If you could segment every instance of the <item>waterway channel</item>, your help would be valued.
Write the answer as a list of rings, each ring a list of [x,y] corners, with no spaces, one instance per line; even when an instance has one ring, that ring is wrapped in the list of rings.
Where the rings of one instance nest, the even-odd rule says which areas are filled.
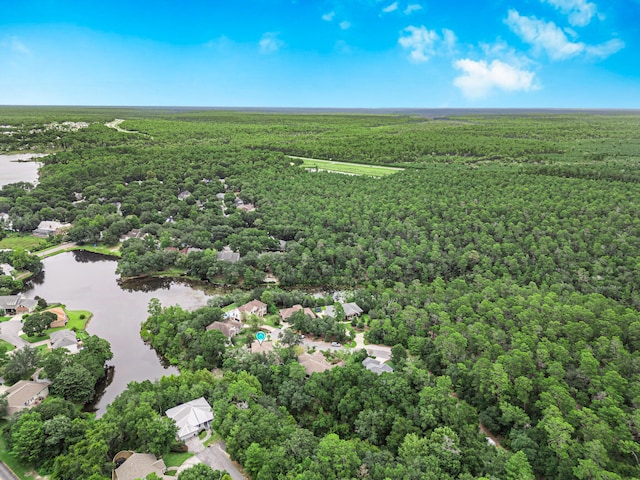
[[[76,251],[59,254],[44,260],[44,271],[30,281],[24,294],[29,297],[39,296],[50,302],[64,303],[69,310],[90,310],[94,314],[87,328],[87,332],[110,341],[113,357],[109,363],[113,368],[110,380],[95,403],[94,408],[98,416],[102,415],[107,407],[132,381],[155,380],[164,375],[177,374],[177,368],[164,366],[160,357],[139,337],[140,325],[147,317],[148,302],[152,298],[158,298],[163,306],[178,305],[186,309],[194,309],[205,305],[208,297],[204,291],[179,281],[156,279],[121,286],[117,281],[118,277],[115,272],[117,264],[115,259],[87,252]]]

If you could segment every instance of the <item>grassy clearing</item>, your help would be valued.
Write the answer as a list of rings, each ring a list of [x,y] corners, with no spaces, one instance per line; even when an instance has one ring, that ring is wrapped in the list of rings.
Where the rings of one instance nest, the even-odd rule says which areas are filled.
[[[372,165],[341,162],[334,161],[313,159],[300,157],[291,157],[291,158],[304,160],[300,167],[312,169],[316,168],[322,171],[336,172],[354,175],[361,175],[379,177],[397,173],[404,170],[403,168],[378,166]]]
[[[10,320],[12,318],[9,316],[1,316],[0,318],[0,322],[5,322]]]
[[[32,472],[33,468],[25,465],[17,461],[7,450],[7,446],[5,440],[0,435],[0,460],[4,462],[21,480],[32,480],[35,478],[33,476],[28,474],[28,472]]]
[[[4,340],[0,339],[0,347],[5,346],[6,348],[5,352],[6,351],[11,351],[15,349],[15,346],[8,342]]]
[[[0,249],[23,249],[32,251],[42,247],[47,243],[46,239],[34,237],[35,236],[14,233],[10,233],[8,236],[0,241]]]
[[[167,468],[174,467],[178,467],[184,463],[188,459],[195,455],[191,452],[171,452],[163,456],[164,462]]]

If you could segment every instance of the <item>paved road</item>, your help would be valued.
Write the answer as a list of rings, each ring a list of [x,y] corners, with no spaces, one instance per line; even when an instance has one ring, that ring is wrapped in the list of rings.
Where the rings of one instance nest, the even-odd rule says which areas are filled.
[[[2,462],[0,462],[0,479],[5,480],[21,480]]]

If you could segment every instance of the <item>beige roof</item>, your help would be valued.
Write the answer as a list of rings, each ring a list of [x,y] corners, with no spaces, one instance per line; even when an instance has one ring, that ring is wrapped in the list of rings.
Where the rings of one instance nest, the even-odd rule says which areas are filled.
[[[254,340],[251,345],[251,352],[254,353],[266,353],[272,351],[273,351],[273,342],[271,341],[263,341],[261,345],[257,340]]]
[[[178,434],[179,438],[184,438],[197,432],[207,424],[213,420],[213,413],[211,407],[203,396],[199,398],[167,410],[166,415],[175,421],[178,429]]]
[[[336,366],[329,363],[321,352],[316,351],[312,354],[305,353],[301,354],[298,358],[299,363],[304,367],[307,374],[308,375],[329,370]]]
[[[264,303],[258,300],[253,300],[237,308],[241,312],[253,313],[259,310],[259,309],[267,307],[268,306]]]
[[[20,407],[25,405],[30,399],[39,394],[50,385],[47,383],[39,383],[31,381],[27,381],[21,380],[6,390],[9,407]]]
[[[148,454],[134,453],[119,467],[114,470],[114,476],[116,480],[129,480],[144,479],[145,477],[153,472],[162,477],[166,469],[163,459],[158,460],[153,454]]]
[[[279,311],[282,320],[286,320],[292,316],[296,312],[302,310],[305,314],[310,316],[312,318],[316,318],[315,313],[309,308],[304,308],[298,304],[289,308],[283,309]]]
[[[230,337],[238,333],[242,325],[236,322],[236,324],[232,324],[227,322],[216,321],[207,326],[206,329],[207,331],[212,330],[218,330],[222,332],[225,336]]]

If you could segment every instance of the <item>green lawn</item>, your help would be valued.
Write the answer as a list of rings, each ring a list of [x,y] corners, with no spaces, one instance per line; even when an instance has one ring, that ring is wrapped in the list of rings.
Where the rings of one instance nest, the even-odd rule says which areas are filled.
[[[34,237],[35,236],[14,233],[10,233],[8,236],[0,241],[0,249],[16,249],[35,250],[43,246],[47,243],[46,239]]]
[[[15,346],[8,342],[0,339],[0,346],[4,346],[3,345],[7,347],[6,350],[7,352],[15,349]]]
[[[22,338],[31,343],[33,343],[49,339],[50,334],[56,331],[75,328],[81,335],[85,330],[86,324],[93,314],[86,310],[68,310],[64,309],[69,319],[66,326],[62,327],[52,328],[46,330],[43,335],[30,337],[25,334],[21,335]],[[79,318],[84,314],[84,319]]]
[[[9,320],[12,318],[8,316],[1,316],[0,318],[0,322],[4,322]]]
[[[0,460],[4,462],[21,480],[32,480],[35,478],[32,476],[27,474],[27,472],[33,471],[33,467],[27,466],[19,462],[8,452],[5,440],[0,435]]]
[[[341,162],[324,160],[312,159],[300,157],[290,157],[303,160],[301,167],[306,168],[317,168],[322,171],[345,173],[356,175],[362,175],[379,177],[388,175],[405,170],[402,168],[378,166],[372,165]]]
[[[183,464],[186,460],[194,455],[192,452],[171,452],[165,455],[164,455],[163,459],[167,468],[173,467],[177,467]]]
[[[98,243],[97,246],[89,245],[80,245],[72,248],[71,250],[80,250],[92,252],[101,254],[109,256],[120,257],[121,255],[118,245],[118,249],[112,250],[113,247],[108,246],[100,243]]]

